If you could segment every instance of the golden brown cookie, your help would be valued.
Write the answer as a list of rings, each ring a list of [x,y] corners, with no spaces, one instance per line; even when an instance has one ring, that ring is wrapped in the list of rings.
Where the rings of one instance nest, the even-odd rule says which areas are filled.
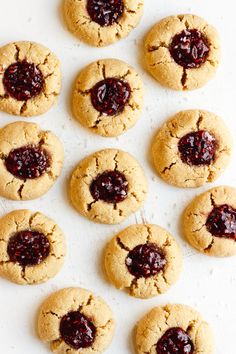
[[[24,285],[37,284],[45,282],[56,275],[63,266],[66,249],[64,237],[61,230],[53,220],[38,212],[32,212],[28,210],[14,210],[0,219],[0,275],[5,278],[15,283]]]
[[[189,14],[172,16],[163,19],[152,28],[148,34],[145,41],[145,58],[147,69],[160,84],[175,90],[191,90],[199,88],[206,84],[214,75],[218,66],[220,58],[220,49],[219,38],[216,30],[203,19],[197,16]]]
[[[163,307],[157,307],[152,309],[137,325],[136,340],[136,352],[139,354],[164,354],[168,353],[205,354],[212,354],[214,349],[212,332],[207,322],[205,322],[197,311],[185,305],[175,304],[173,305],[167,305]]]
[[[105,46],[115,42],[122,38],[126,37],[138,24],[143,14],[143,10],[144,0],[99,0],[64,0],[64,13],[65,21],[69,30],[77,37],[81,40],[91,45],[99,47]]]
[[[236,189],[231,187],[223,186],[218,187],[215,187],[199,195],[189,204],[184,213],[183,218],[183,230],[186,238],[192,246],[209,256],[213,256],[224,257],[236,255]]]
[[[53,185],[60,174],[63,165],[64,153],[62,145],[58,138],[51,131],[42,131],[38,125],[34,123],[16,122],[7,125],[0,130],[0,195],[8,199],[17,200],[28,200],[38,198],[47,192]]]
[[[73,93],[72,106],[74,115],[80,122],[83,126],[100,135],[110,137],[117,136],[129,129],[134,125],[140,116],[143,104],[143,87],[142,80],[133,68],[123,61],[115,59],[104,59],[92,63],[83,69],[77,77]]]
[[[74,206],[81,214],[95,222],[110,224],[118,224],[141,207],[146,197],[147,191],[147,181],[143,170],[135,159],[129,153],[115,149],[107,149],[96,152],[82,160],[73,172],[70,183],[70,197]]]
[[[51,106],[55,103],[56,99],[60,92],[61,84],[61,78],[60,63],[56,56],[47,48],[38,43],[23,41],[10,43],[0,48],[0,110],[15,115],[29,117],[42,114],[49,110]]]
[[[90,291],[78,288],[65,288],[50,295],[43,303],[40,309],[38,317],[38,334],[40,339],[45,342],[49,342],[52,351],[57,354],[75,354],[79,353],[92,354],[100,354],[108,347],[112,339],[115,326],[112,313],[107,304],[99,297],[93,295]]]
[[[105,254],[105,267],[109,280],[119,289],[126,289],[131,296],[145,299],[150,298],[165,292],[177,281],[182,267],[182,254],[176,242],[169,232],[156,225],[131,225],[119,233],[108,243]]]
[[[230,133],[221,119],[214,114],[210,112],[202,110],[189,110],[185,111],[181,111],[165,123],[159,130],[153,141],[152,150],[153,163],[157,172],[166,182],[179,187],[199,187],[206,183],[215,181],[224,170],[228,164],[232,150],[233,141]]]

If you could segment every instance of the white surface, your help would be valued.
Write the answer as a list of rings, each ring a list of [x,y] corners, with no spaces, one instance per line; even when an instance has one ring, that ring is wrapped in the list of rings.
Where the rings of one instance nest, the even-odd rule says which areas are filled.
[[[170,302],[177,302],[191,305],[198,309],[211,324],[215,332],[216,348],[215,354],[235,354],[235,331],[236,313],[235,300],[236,276],[235,272],[236,258],[224,259],[213,259],[196,253],[182,240],[179,230],[179,222],[182,211],[192,197],[211,186],[207,186],[198,190],[187,190],[174,188],[162,182],[154,173],[148,161],[149,145],[154,132],[169,116],[182,109],[191,108],[205,108],[217,113],[223,117],[235,135],[236,127],[235,91],[236,73],[235,68],[236,54],[235,35],[236,31],[235,8],[234,1],[196,0],[146,0],[144,17],[136,30],[126,39],[112,46],[101,49],[91,48],[82,44],[65,30],[59,14],[59,0],[1,0],[0,29],[2,45],[13,40],[31,40],[40,42],[56,52],[62,62],[63,78],[63,86],[58,105],[54,107],[45,115],[34,119],[42,128],[53,130],[64,143],[66,156],[64,170],[59,180],[47,195],[35,201],[29,202],[12,202],[0,199],[0,215],[15,209],[26,208],[38,210],[55,219],[63,229],[66,236],[68,251],[64,267],[57,277],[42,285],[21,287],[0,279],[0,353],[9,354],[48,353],[47,347],[36,338],[34,327],[37,310],[43,299],[54,290],[68,286],[79,286],[87,288],[104,297],[113,309],[117,325],[114,341],[106,353],[119,354],[127,354],[133,351],[132,336],[134,324],[153,306]],[[202,16],[217,27],[221,35],[223,50],[222,64],[215,78],[202,89],[194,92],[179,93],[163,89],[149,75],[143,71],[141,61],[142,39],[146,32],[155,22],[168,15],[188,12],[194,13]],[[144,208],[121,225],[117,226],[105,226],[93,224],[76,213],[68,203],[66,191],[71,170],[81,158],[92,152],[105,147],[118,147],[134,154],[143,166],[148,177],[150,192]],[[184,268],[179,282],[166,294],[147,301],[138,300],[116,290],[105,281],[102,270],[102,251],[106,242],[115,233],[130,224],[143,221],[159,224],[171,231],[180,242],[184,255]],[[146,88],[145,106],[141,119],[135,127],[117,139],[104,138],[91,134],[80,126],[70,115],[69,104],[71,85],[78,72],[82,67],[97,58],[115,57],[125,60],[136,68],[142,75]],[[235,184],[236,167],[231,163],[225,174],[218,180],[217,184]],[[1,126],[18,119],[1,113]]]

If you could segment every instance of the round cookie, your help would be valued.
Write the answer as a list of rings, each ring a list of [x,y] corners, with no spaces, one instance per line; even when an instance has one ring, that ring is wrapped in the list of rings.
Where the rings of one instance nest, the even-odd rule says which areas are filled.
[[[64,16],[66,24],[70,32],[71,32],[81,40],[91,45],[99,47],[105,46],[115,42],[122,38],[126,37],[138,24],[142,16],[143,12],[144,0],[83,0],[79,1],[75,0],[64,0]]]
[[[167,291],[177,280],[182,267],[182,257],[181,252],[174,238],[164,229],[156,225],[133,225],[128,227],[119,233],[111,240],[107,246],[105,254],[105,269],[109,279],[118,289],[126,289],[131,296],[144,299],[153,297]]]
[[[23,41],[10,43],[0,48],[0,110],[10,114],[28,117],[42,114],[49,110],[51,106],[55,103],[56,99],[60,92],[61,86],[61,78],[60,63],[57,57],[47,48],[38,43]]]
[[[236,255],[236,189],[231,187],[224,186],[220,186],[211,189],[198,196],[189,204],[184,213],[183,218],[183,228],[184,234],[189,243],[198,250],[210,256],[224,257]]]
[[[104,59],[92,63],[83,69],[77,77],[73,93],[72,104],[73,113],[83,126],[100,135],[110,137],[117,136],[129,129],[134,125],[140,116],[143,104],[143,87],[142,80],[132,67],[120,60],[114,59]]]
[[[146,37],[144,49],[145,53],[145,59],[147,68],[154,78],[162,85],[177,90],[193,90],[201,87],[209,81],[215,73],[219,63],[220,57],[220,47],[218,35],[215,29],[211,26],[203,19],[197,16],[189,14],[172,16],[163,19],[152,28]]]
[[[62,145],[58,138],[51,131],[42,131],[38,125],[34,123],[16,122],[7,125],[0,130],[0,195],[8,199],[15,200],[29,200],[37,198],[46,193],[53,185],[60,174],[63,165],[64,153]]]
[[[191,354],[199,353],[204,354],[212,354],[214,349],[212,332],[207,322],[205,322],[197,311],[185,305],[175,304],[154,308],[137,324],[136,339],[136,352],[139,354]]]
[[[123,151],[115,149],[107,149],[96,152],[82,160],[73,172],[70,183],[70,197],[74,206],[81,214],[95,222],[110,224],[117,224],[139,209],[145,200],[147,192],[147,181],[143,170],[135,159],[130,155]]]
[[[78,288],[65,288],[52,294],[45,300],[40,309],[38,317],[38,335],[41,340],[50,343],[51,349],[55,354],[65,354],[69,353],[74,354],[80,353],[91,354],[100,354],[108,347],[112,339],[115,326],[112,313],[107,304],[99,297],[93,295],[90,291]]]
[[[28,210],[15,210],[0,218],[0,275],[12,282],[23,285],[37,284],[45,282],[56,275],[63,266],[66,249],[64,237],[61,230],[53,220],[38,212],[32,212]]]
[[[189,110],[185,111],[181,111],[165,123],[159,130],[153,141],[152,150],[152,155],[154,166],[157,172],[166,182],[179,187],[199,187],[206,183],[215,181],[225,169],[229,161],[232,149],[233,141],[230,133],[221,119],[214,114],[203,110]]]

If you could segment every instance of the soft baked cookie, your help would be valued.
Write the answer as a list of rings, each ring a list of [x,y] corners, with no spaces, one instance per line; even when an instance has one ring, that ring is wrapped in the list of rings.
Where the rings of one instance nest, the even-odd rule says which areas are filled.
[[[84,126],[88,128],[92,131],[103,136],[118,136],[130,128],[135,124],[141,113],[143,102],[143,87],[142,80],[133,68],[123,61],[115,59],[104,59],[92,63],[83,69],[77,77],[73,93],[72,105],[74,115],[80,122]]]
[[[45,282],[57,274],[63,265],[66,249],[64,237],[61,230],[53,220],[38,212],[32,212],[28,210],[14,210],[0,219],[0,275],[5,278],[15,283],[24,285],[29,284],[37,284]]]
[[[117,234],[109,243],[106,249],[105,256],[105,267],[109,280],[119,289],[126,289],[130,295],[140,298],[149,298],[166,292],[177,280],[182,267],[182,257],[181,252],[176,242],[169,232],[156,225],[132,225]]]
[[[144,0],[79,0],[81,1],[73,0],[63,0],[65,21],[69,30],[78,38],[91,45],[99,47],[105,46],[115,42],[122,38],[126,37],[138,24],[143,14],[143,10]]]
[[[188,110],[186,111],[181,111],[164,124],[159,130],[153,141],[152,150],[153,163],[158,174],[167,182],[179,187],[199,187],[206,183],[215,181],[225,169],[229,161],[232,149],[233,141],[230,133],[221,119],[214,114],[203,110]]]
[[[220,47],[218,35],[215,29],[211,26],[203,19],[195,15],[187,14],[185,15],[171,16],[163,19],[150,30],[145,41],[145,59],[148,70],[159,83],[172,89],[179,90],[193,90],[201,87],[213,77],[219,63],[220,55]]]
[[[147,192],[147,181],[143,170],[135,159],[129,154],[123,151],[115,149],[107,149],[96,152],[82,160],[73,172],[70,183],[70,198],[75,208],[83,215],[96,222],[108,224],[118,224],[131,214],[138,210],[145,200]]]
[[[60,174],[63,164],[64,154],[62,145],[58,138],[50,131],[42,131],[38,125],[34,123],[16,122],[7,125],[0,130],[0,195],[8,199],[17,200],[27,200],[34,199],[46,193],[52,186],[57,178]]]
[[[236,254],[236,189],[231,187],[221,186],[209,190],[196,197],[187,207],[183,216],[183,229],[185,236],[192,246],[204,253],[208,255],[221,257],[232,256]]]
[[[51,349],[54,353],[61,354],[75,354],[79,353],[92,354],[100,354],[108,347],[112,339],[114,330],[114,322],[112,312],[106,303],[99,297],[93,295],[90,291],[78,288],[65,288],[54,293],[45,300],[40,309],[38,317],[38,335],[41,340],[50,343]]]
[[[14,115],[18,115],[28,117],[43,114],[55,103],[57,97],[60,92],[61,84],[61,78],[60,63],[57,57],[47,48],[38,43],[23,41],[10,43],[0,48],[0,110]]]
[[[212,332],[207,322],[205,322],[197,311],[185,305],[175,304],[154,308],[138,323],[136,335],[136,348],[138,354],[208,354],[212,354],[214,349]]]

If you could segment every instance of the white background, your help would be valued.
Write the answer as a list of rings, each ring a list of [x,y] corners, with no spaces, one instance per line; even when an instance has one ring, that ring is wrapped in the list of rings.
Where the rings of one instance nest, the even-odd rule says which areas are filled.
[[[209,258],[196,252],[188,246],[181,237],[179,225],[180,215],[190,199],[211,185],[195,190],[177,189],[164,183],[156,176],[149,162],[149,152],[150,142],[154,132],[169,116],[180,110],[190,108],[204,108],[220,114],[235,135],[236,127],[236,92],[235,88],[236,74],[236,46],[235,42],[236,26],[234,1],[196,0],[145,0],[145,13],[140,25],[128,38],[104,49],[91,48],[81,43],[64,28],[60,13],[60,0],[1,0],[0,19],[0,45],[15,40],[31,40],[40,42],[53,50],[62,61],[63,85],[58,104],[43,116],[32,119],[46,129],[50,129],[57,134],[64,144],[65,150],[65,165],[62,175],[48,194],[37,200],[29,202],[13,202],[0,199],[0,216],[14,209],[27,208],[40,211],[53,218],[62,228],[66,236],[68,251],[64,267],[58,275],[47,283],[37,286],[19,286],[0,279],[0,353],[9,354],[41,354],[48,353],[48,347],[38,340],[34,330],[37,310],[43,299],[54,290],[68,286],[79,286],[87,288],[102,296],[112,307],[117,324],[114,340],[107,352],[111,354],[127,354],[133,352],[133,330],[136,322],[149,310],[154,306],[171,302],[184,303],[196,307],[211,324],[215,333],[216,349],[215,354],[235,354],[236,309],[235,305],[236,287],[236,258],[222,259]],[[215,78],[203,88],[194,92],[173,92],[160,87],[142,68],[142,45],[143,37],[152,25],[165,16],[188,12],[197,14],[204,17],[220,31],[222,42],[222,62]],[[114,234],[128,225],[143,220],[150,223],[157,223],[171,231],[178,240],[182,248],[184,256],[184,268],[179,281],[168,293],[150,300],[138,300],[118,291],[106,282],[102,269],[102,251],[106,243]],[[95,225],[78,215],[70,205],[67,198],[67,187],[70,174],[77,162],[90,153],[105,147],[115,147],[124,149],[135,155],[145,169],[149,182],[149,195],[143,209],[118,226]],[[119,138],[103,138],[92,134],[84,129],[70,116],[69,101],[72,83],[80,69],[94,59],[113,57],[122,59],[134,66],[140,73],[144,81],[146,89],[145,106],[142,116],[137,125]],[[230,166],[217,183],[235,185],[235,154]],[[1,126],[18,119],[1,113]]]

